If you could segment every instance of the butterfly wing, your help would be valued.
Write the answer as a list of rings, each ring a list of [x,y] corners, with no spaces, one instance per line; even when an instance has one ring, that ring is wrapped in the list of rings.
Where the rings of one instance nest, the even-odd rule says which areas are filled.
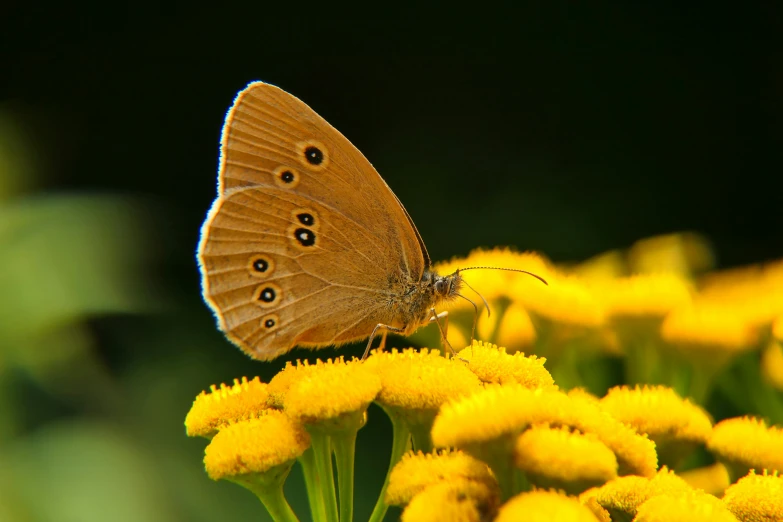
[[[204,295],[229,338],[256,359],[271,359],[298,345],[319,347],[367,337],[376,323],[387,320],[391,280],[407,278],[419,279],[429,261],[415,226],[391,190],[368,162],[350,142],[302,102],[278,88],[262,83],[254,83],[239,94],[227,117],[222,140],[219,194],[203,227],[199,253]]]

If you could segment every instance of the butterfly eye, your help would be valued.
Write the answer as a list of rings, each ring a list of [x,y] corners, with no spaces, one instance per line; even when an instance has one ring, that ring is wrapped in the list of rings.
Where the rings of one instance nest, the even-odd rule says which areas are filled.
[[[272,283],[268,283],[258,287],[255,292],[254,299],[258,305],[264,308],[275,306],[282,299],[282,292],[279,286]]]
[[[251,275],[259,277],[264,277],[270,274],[274,269],[274,261],[268,256],[260,254],[251,257],[248,264],[248,268]]]
[[[446,294],[448,290],[449,285],[447,280],[443,279],[441,279],[436,281],[434,286],[437,294]]]
[[[296,187],[300,180],[300,176],[296,170],[285,166],[279,166],[273,173],[275,180],[275,182],[278,186],[289,189]]]
[[[311,140],[298,144],[298,150],[303,165],[309,169],[319,171],[325,169],[329,163],[329,158],[328,151],[324,145],[317,141]]]

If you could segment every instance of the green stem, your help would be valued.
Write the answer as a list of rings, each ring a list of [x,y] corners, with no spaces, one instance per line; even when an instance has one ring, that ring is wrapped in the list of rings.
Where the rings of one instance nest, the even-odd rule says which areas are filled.
[[[390,476],[393,468],[399,462],[403,455],[408,449],[411,433],[406,423],[396,415],[395,415],[384,408],[391,420],[393,428],[393,441],[390,462],[386,477],[376,504],[370,517],[368,522],[381,522],[385,516],[389,506],[385,502],[385,496],[389,483]]]
[[[332,437],[332,443],[334,448],[337,470],[339,493],[340,522],[352,522],[353,517],[354,483],[354,467],[355,447],[357,432],[351,430]]]
[[[298,459],[303,471],[308,499],[310,506],[312,518],[314,522],[326,522],[326,514],[324,500],[321,494],[322,486],[317,470],[314,452],[312,448],[308,448]]]
[[[282,484],[278,486],[269,488],[263,487],[252,487],[251,489],[261,501],[275,522],[299,522],[299,520],[284,497]]]
[[[419,423],[409,426],[412,438],[413,448],[416,451],[420,451],[424,453],[431,453],[433,449],[431,434],[432,423],[418,424]]]
[[[332,464],[331,445],[330,437],[326,434],[317,430],[310,431],[311,439],[311,446],[313,450],[318,474],[321,479],[321,493],[325,506],[326,522],[338,522],[337,498],[336,497]]]

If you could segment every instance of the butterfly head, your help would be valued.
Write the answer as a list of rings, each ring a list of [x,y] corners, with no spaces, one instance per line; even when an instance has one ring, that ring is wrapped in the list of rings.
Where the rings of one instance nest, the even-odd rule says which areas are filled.
[[[444,276],[433,274],[433,287],[435,295],[438,300],[448,300],[457,296],[462,285],[463,281],[458,270],[457,272]]]

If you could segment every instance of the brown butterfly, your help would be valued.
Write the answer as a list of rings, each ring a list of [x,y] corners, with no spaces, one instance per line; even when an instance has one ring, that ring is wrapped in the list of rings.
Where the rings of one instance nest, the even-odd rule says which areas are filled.
[[[426,323],[447,318],[447,312],[436,313],[435,306],[458,295],[463,282],[459,271],[442,277],[431,269],[431,261],[420,235],[405,208],[366,158],[341,134],[303,102],[273,85],[255,81],[238,94],[223,127],[218,195],[203,226],[198,252],[204,298],[216,315],[221,330],[245,352],[255,359],[270,360],[298,346],[316,348],[347,343],[369,337],[365,358],[378,331],[409,335]]]

